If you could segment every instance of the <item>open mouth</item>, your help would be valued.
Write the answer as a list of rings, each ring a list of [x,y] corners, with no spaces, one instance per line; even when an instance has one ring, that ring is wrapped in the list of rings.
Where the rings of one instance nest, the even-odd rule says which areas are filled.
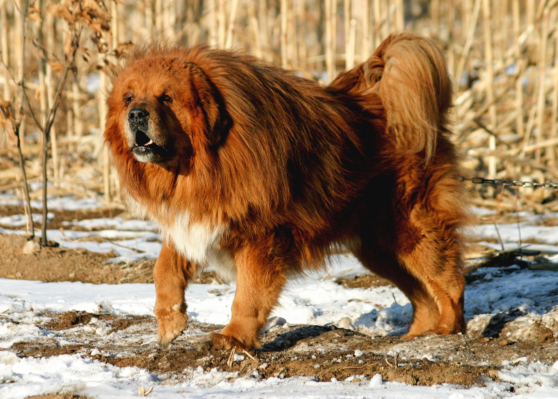
[[[134,149],[144,147],[151,147],[149,146],[157,147],[161,147],[159,146],[153,142],[153,140],[148,137],[143,131],[138,129],[136,133],[135,142],[136,142],[135,146],[132,147],[131,151],[134,151]]]
[[[168,147],[164,145],[157,145],[146,133],[139,129],[135,132],[135,144],[130,150],[134,155],[138,161],[142,162],[146,162],[157,161],[167,158],[171,155]]]

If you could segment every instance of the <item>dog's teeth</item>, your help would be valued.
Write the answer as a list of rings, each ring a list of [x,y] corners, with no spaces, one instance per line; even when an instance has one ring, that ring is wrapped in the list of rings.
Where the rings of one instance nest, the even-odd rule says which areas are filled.
[[[149,146],[149,145],[153,144],[153,140],[151,140],[145,144],[145,146]]]

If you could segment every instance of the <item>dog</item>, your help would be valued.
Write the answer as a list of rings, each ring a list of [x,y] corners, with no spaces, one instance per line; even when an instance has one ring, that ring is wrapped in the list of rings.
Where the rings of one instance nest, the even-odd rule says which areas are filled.
[[[113,75],[104,137],[110,148],[130,209],[158,223],[165,239],[154,270],[159,345],[166,347],[187,327],[185,292],[189,280],[206,265],[214,266],[220,274],[236,278],[237,284],[230,323],[209,338],[214,349],[250,349],[260,347],[258,335],[275,305],[288,277],[323,267],[330,255],[341,247],[353,253],[366,268],[392,281],[412,302],[413,318],[405,339],[424,334],[451,334],[465,332],[461,229],[467,218],[456,150],[449,137],[448,113],[452,100],[452,86],[442,53],[432,40],[405,33],[390,35],[367,61],[338,76],[326,87],[244,54],[200,46],[188,49],[157,44],[137,49]]]

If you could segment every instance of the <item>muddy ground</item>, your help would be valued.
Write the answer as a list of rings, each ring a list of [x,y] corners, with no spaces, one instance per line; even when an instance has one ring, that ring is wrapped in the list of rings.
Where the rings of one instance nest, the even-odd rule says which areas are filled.
[[[520,342],[506,338],[506,326],[514,319],[513,315],[495,315],[484,330],[456,336],[429,336],[406,340],[395,337],[372,338],[354,331],[330,326],[290,325],[274,327],[261,336],[262,348],[249,354],[216,351],[208,348],[206,338],[208,333],[221,330],[222,326],[192,322],[187,330],[165,351],[155,345],[156,322],[153,316],[119,316],[110,314],[78,312],[57,313],[43,312],[37,318],[37,327],[47,330],[69,343],[63,346],[57,345],[57,340],[15,344],[9,349],[22,357],[47,357],[65,354],[78,354],[120,367],[135,366],[146,369],[155,374],[163,381],[181,381],[199,367],[207,371],[215,368],[257,378],[308,376],[320,381],[343,380],[353,376],[352,382],[359,383],[380,373],[384,380],[402,382],[413,385],[456,384],[467,386],[485,384],[491,380],[498,380],[497,372],[502,366],[502,361],[540,361],[551,365],[558,359],[558,348],[552,332],[543,326],[533,326],[531,334]],[[21,253],[26,240],[24,236],[0,235],[0,278],[5,278],[47,281],[81,281],[95,284],[152,283],[153,260],[124,266],[104,263],[113,254],[98,254],[79,249],[43,248],[32,254]],[[374,275],[365,275],[350,279],[340,279],[336,281],[347,289],[373,287],[391,283]],[[68,220],[109,216],[109,211],[80,212],[81,214],[57,212],[55,220]],[[218,278],[213,274],[205,273],[197,278],[196,283],[209,283]],[[6,216],[13,209],[1,208],[0,213]],[[59,395],[40,398],[67,398]],[[110,216],[116,216],[120,211],[110,211]],[[9,318],[4,314],[0,314],[0,318]]]

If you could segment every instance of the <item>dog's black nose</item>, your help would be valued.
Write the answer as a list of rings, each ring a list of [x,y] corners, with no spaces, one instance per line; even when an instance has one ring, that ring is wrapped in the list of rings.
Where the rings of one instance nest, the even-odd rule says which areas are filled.
[[[129,112],[128,117],[130,123],[137,124],[141,124],[146,123],[148,119],[150,114],[149,113],[146,109],[139,107],[135,107]]]

